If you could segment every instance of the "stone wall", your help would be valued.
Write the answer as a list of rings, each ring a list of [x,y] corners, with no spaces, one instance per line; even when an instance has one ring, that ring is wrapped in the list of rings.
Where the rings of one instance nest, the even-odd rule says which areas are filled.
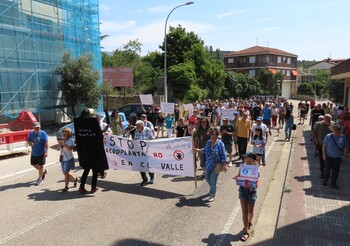
[[[127,97],[119,96],[110,96],[107,103],[105,100],[104,105],[106,108],[108,104],[108,109],[111,110],[115,108],[118,108],[126,104],[133,103],[141,103],[140,100],[139,96],[138,95],[136,96],[131,96]],[[160,95],[153,95],[153,98],[155,105],[160,105],[160,103],[164,101],[164,96]]]

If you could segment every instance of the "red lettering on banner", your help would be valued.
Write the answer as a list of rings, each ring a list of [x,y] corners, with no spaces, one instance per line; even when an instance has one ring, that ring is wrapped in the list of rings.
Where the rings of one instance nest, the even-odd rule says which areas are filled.
[[[155,158],[162,158],[163,157],[162,153],[158,152],[159,153],[155,152],[153,154]]]

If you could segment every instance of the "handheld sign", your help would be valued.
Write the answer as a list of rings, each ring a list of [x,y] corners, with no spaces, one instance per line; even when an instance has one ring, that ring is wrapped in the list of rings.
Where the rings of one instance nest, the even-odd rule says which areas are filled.
[[[161,102],[161,107],[162,113],[166,113],[165,114],[167,113],[174,114],[174,103],[169,103]]]
[[[154,104],[153,99],[153,98],[152,94],[139,94],[140,100],[142,104],[152,105]]]

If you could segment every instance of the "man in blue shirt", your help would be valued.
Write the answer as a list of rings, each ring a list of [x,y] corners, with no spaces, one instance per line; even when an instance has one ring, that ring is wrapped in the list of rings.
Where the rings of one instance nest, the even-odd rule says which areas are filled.
[[[142,120],[138,120],[136,123],[136,128],[134,138],[136,140],[153,140],[154,138],[152,131],[150,128],[144,126],[144,122]],[[150,180],[150,182],[148,182],[148,178],[147,177],[146,172],[140,172],[142,178],[142,182],[139,184],[142,186],[144,186],[148,184],[154,184],[155,180],[154,179],[154,173],[149,172]]]
[[[28,144],[32,147],[31,157],[30,161],[32,166],[37,169],[39,173],[39,177],[36,182],[34,186],[39,186],[43,181],[45,178],[46,173],[47,175],[47,169],[44,169],[46,158],[48,154],[48,136],[46,132],[40,129],[41,127],[40,122],[36,122],[33,124],[34,130],[29,133],[28,140],[27,139]]]

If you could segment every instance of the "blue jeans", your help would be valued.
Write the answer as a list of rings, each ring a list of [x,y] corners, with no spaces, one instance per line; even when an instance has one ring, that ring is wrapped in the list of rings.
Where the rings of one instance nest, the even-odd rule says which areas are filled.
[[[215,173],[214,169],[213,169],[209,171],[206,171],[205,178],[208,183],[210,187],[210,189],[209,194],[213,196],[215,196],[216,192],[216,187],[218,176],[220,174]]]
[[[292,126],[293,124],[286,123],[285,126],[285,137],[289,139],[291,138]]]
[[[265,164],[265,147],[265,146],[261,148],[263,148],[262,159],[262,164]]]

